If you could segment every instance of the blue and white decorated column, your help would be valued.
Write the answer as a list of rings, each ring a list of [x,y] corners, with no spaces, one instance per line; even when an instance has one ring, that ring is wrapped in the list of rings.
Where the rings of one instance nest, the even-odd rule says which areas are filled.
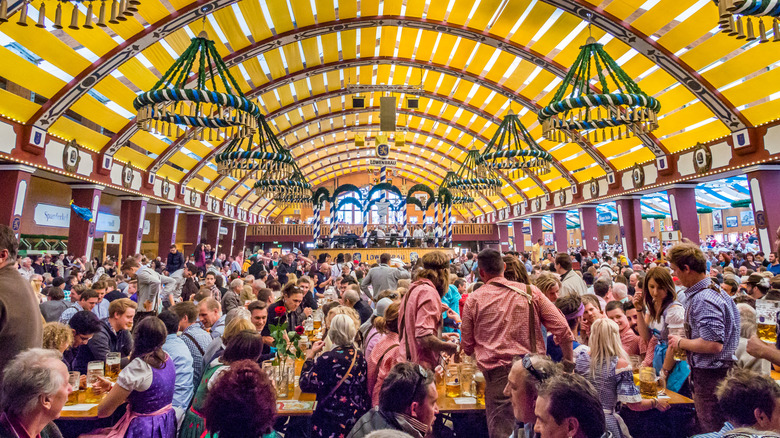
[[[370,213],[370,208],[368,211],[364,211],[363,216],[363,223],[362,242],[364,247],[368,249],[369,243],[368,245],[369,240],[368,235],[368,220]],[[368,200],[365,202],[368,203]]]
[[[437,198],[434,203],[434,237],[435,247],[440,247],[439,222],[439,203]]]
[[[335,204],[336,200],[334,199],[330,204],[330,233],[329,246],[334,249],[335,245],[335,238],[337,229],[336,222],[336,211]]]
[[[320,238],[321,233],[320,214],[320,205],[318,201],[315,201],[313,208],[314,219],[313,222],[313,241],[316,248],[318,246],[318,242]]]
[[[402,198],[400,206],[401,211],[402,215],[402,219],[403,229],[402,228],[403,245],[405,248],[409,246],[408,243],[409,239],[408,220],[408,216],[407,209],[406,200]]]
[[[447,232],[447,246],[451,248],[453,245],[453,240],[452,217],[452,206],[451,204],[447,206],[447,228],[446,226]]]

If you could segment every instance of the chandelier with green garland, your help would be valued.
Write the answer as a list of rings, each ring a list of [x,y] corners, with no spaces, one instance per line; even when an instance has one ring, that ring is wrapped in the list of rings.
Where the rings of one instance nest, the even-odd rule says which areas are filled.
[[[291,164],[276,163],[262,175],[261,179],[257,180],[254,186],[255,192],[260,198],[272,199],[283,207],[291,205],[311,205],[311,199],[312,195],[310,183],[308,183],[294,160]]]
[[[719,26],[722,32],[734,37],[748,41],[753,41],[757,39],[762,43],[769,41],[769,35],[767,31],[771,25],[773,43],[780,41],[780,25],[778,21],[780,14],[780,2],[773,0],[714,0],[718,7],[719,15]],[[757,24],[757,30],[754,26],[754,19]],[[743,17],[747,19],[743,24]]]
[[[484,196],[496,195],[499,191],[503,183],[498,175],[492,168],[485,166],[479,166],[480,155],[478,150],[471,150],[453,178],[448,182],[448,188],[459,191],[461,197],[474,198],[481,194]]]
[[[183,135],[182,127],[197,127],[197,139],[212,141],[221,137],[250,137],[256,132],[260,111],[257,105],[246,98],[206,33],[202,31],[197,37],[192,39],[190,45],[156,84],[152,89],[137,96],[132,104],[137,111],[136,123],[140,129],[171,137]],[[189,80],[192,75],[196,80]]]
[[[440,187],[446,188],[450,191],[451,195],[451,203],[454,205],[465,205],[467,206],[473,204],[474,198],[470,196],[461,189],[459,188],[453,187],[451,183],[457,178],[456,172],[448,171]]]
[[[637,134],[650,132],[658,127],[657,115],[661,107],[657,100],[643,92],[635,82],[617,64],[593,37],[588,37],[575,62],[568,72],[549,105],[539,111],[538,118],[543,128],[543,136],[549,140],[558,142],[573,141],[572,131],[578,132],[586,139],[595,143],[600,141],[617,140]],[[589,82],[596,76],[602,93],[596,93]]]
[[[284,179],[294,174],[294,158],[281,144],[262,115],[258,119],[258,130],[254,136],[246,137],[233,137],[225,150],[216,155],[215,160],[218,173],[224,176],[230,176],[234,178],[244,178],[257,179],[259,175],[269,172],[277,172],[272,179]]]
[[[540,147],[530,135],[527,130],[520,121],[518,116],[510,109],[508,113],[478,159],[477,165],[493,169],[505,171],[513,180],[519,177],[525,172],[540,175],[549,173],[552,160],[552,155]]]

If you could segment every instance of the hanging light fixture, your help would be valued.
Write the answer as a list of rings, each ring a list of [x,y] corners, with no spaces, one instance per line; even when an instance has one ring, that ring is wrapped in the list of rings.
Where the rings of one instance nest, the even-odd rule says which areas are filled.
[[[474,198],[481,194],[485,196],[496,195],[502,185],[501,179],[493,169],[486,166],[479,166],[480,155],[478,150],[470,150],[466,158],[460,168],[448,183],[448,187],[457,191],[464,196]]]
[[[465,193],[463,189],[458,188],[452,186],[452,182],[457,178],[456,172],[448,171],[440,187],[447,188],[450,192],[452,197],[451,201],[453,205],[462,205],[469,206],[474,203],[474,198]]]
[[[292,174],[285,179],[275,179],[275,173],[271,172],[266,172],[261,179],[256,182],[254,186],[256,194],[260,197],[274,200],[283,206],[291,204],[304,205],[310,205],[312,196],[311,187],[294,161],[291,166],[292,168]]]
[[[70,11],[70,21],[67,27],[72,30],[87,29],[92,29],[96,26],[101,27],[107,27],[106,12],[107,8],[111,8],[112,14],[109,23],[117,24],[138,12],[139,0],[97,0],[93,1],[81,0],[42,0],[38,9],[38,18],[34,26],[41,28],[46,28],[46,11],[48,2],[50,8],[56,2],[55,17],[52,27],[56,29],[63,29],[63,6],[72,5]],[[24,27],[28,26],[28,7],[33,4],[33,0],[24,0],[18,10],[18,17],[16,24]],[[14,14],[9,15],[8,8],[8,0],[0,0],[0,23],[6,23]],[[83,15],[85,20],[81,23],[82,16],[79,9],[79,5],[85,5],[87,9]],[[94,5],[99,2],[99,7]]]
[[[540,147],[530,135],[527,130],[520,121],[518,116],[510,109],[508,113],[487,145],[483,153],[478,157],[477,165],[508,172],[508,176],[513,179],[519,178],[526,172],[542,175],[550,172],[550,166],[552,162],[552,155]]]
[[[552,141],[559,142],[572,141],[572,131],[577,131],[586,139],[595,142],[620,139],[641,133],[646,133],[658,128],[657,115],[661,107],[660,103],[654,98],[644,93],[634,81],[617,64],[593,37],[589,36],[576,59],[550,103],[539,111],[538,118],[543,128],[544,137]],[[591,86],[590,79],[596,76],[602,93],[597,94]]]
[[[224,138],[237,137],[251,137],[257,131],[259,111],[257,105],[246,98],[215,48],[214,42],[210,40],[204,31],[191,40],[191,44],[154,86],[151,90],[138,95],[133,102],[134,108],[138,111],[136,122],[140,129],[168,136],[182,136],[182,126],[199,128],[198,136],[200,140],[207,139],[211,141],[221,133]],[[192,73],[195,77],[195,84],[187,83]],[[224,92],[217,91],[217,82],[224,88]],[[112,19],[116,18],[112,9]]]
[[[780,41],[780,25],[778,21],[780,14],[780,3],[772,1],[752,0],[714,0],[718,7],[719,15],[719,26],[722,32],[741,40],[752,41],[758,39],[760,43],[768,42],[770,35],[767,31],[771,25],[772,42]],[[743,23],[743,16],[746,21]]]
[[[234,178],[244,178],[257,179],[257,175],[269,172],[278,172],[272,179],[284,179],[293,173],[294,168],[290,166],[295,160],[289,152],[285,150],[271,130],[264,117],[261,114],[258,118],[258,128],[255,136],[240,138],[234,137],[223,152],[219,153],[215,158],[218,173],[224,176],[230,176]],[[289,174],[283,173],[286,168]]]

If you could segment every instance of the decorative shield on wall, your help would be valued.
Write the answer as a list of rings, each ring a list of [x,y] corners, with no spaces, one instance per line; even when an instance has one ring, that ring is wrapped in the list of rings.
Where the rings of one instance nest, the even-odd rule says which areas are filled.
[[[66,172],[74,173],[78,168],[81,159],[77,144],[75,139],[65,144],[63,151],[63,167]]]
[[[644,186],[645,180],[645,176],[644,167],[638,164],[633,165],[631,176],[632,174],[632,181],[634,189],[638,189]]]
[[[694,167],[697,173],[702,174],[710,171],[712,166],[712,154],[710,150],[709,146],[698,142],[694,148],[693,157],[693,161]]]
[[[127,162],[124,166],[122,172],[122,185],[126,188],[131,189],[135,175],[132,166],[131,162]]]

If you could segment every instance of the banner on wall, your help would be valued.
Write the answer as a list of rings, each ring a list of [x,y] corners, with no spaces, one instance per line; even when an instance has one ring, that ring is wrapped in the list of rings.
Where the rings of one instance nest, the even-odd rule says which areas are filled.
[[[96,222],[96,231],[101,232],[118,232],[120,228],[120,217],[118,216],[103,212],[98,212]]]
[[[43,226],[61,228],[69,228],[70,224],[70,217],[71,209],[68,207],[64,207],[40,203],[35,206],[34,213],[34,221],[36,225]]]
[[[715,210],[712,212],[713,230],[715,232],[723,232],[723,218],[722,211],[720,210]]]

